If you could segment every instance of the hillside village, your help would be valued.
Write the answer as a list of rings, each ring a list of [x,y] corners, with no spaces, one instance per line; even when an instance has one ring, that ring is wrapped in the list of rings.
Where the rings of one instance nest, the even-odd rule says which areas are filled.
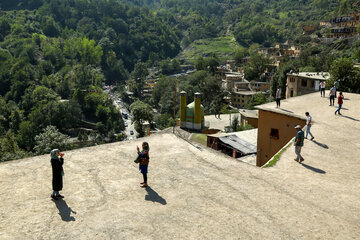
[[[360,238],[360,179],[356,171],[360,166],[360,107],[360,5],[355,0],[290,3],[286,0],[276,1],[194,1],[191,7],[184,1],[90,1],[66,0],[62,2],[38,0],[27,3],[22,0],[16,0],[13,4],[0,2],[0,239],[356,239]],[[61,179],[61,196],[55,185],[54,160],[64,161],[57,178]]]

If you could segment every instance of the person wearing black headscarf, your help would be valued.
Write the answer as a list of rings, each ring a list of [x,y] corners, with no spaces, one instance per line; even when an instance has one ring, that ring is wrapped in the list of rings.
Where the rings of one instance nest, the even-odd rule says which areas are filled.
[[[61,191],[63,187],[63,173],[64,175],[62,164],[63,166],[64,161],[63,157],[65,153],[61,153],[59,149],[53,149],[50,154],[51,158],[52,174],[53,178],[52,179],[52,183],[53,193],[51,194],[51,198],[55,200],[59,198],[64,198],[64,196],[60,195],[59,191]]]

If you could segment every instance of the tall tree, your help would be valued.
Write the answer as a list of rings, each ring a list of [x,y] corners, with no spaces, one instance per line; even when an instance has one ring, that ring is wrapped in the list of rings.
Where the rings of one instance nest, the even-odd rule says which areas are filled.
[[[133,116],[133,118],[132,120],[136,123],[139,130],[138,131],[140,135],[140,136],[144,134],[143,132],[142,125],[145,122],[143,121],[148,121],[150,124],[153,119],[153,114],[152,107],[148,104],[145,103],[138,100],[139,101],[137,101],[130,105],[131,112]]]
[[[145,80],[149,73],[147,69],[147,68],[146,64],[142,62],[138,62],[135,66],[135,67],[131,75],[136,84],[136,88],[134,94],[138,97],[142,97],[142,90],[145,83]]]
[[[253,80],[257,81],[261,80],[260,81],[264,79],[262,76],[269,67],[269,65],[271,62],[269,58],[263,55],[257,53],[252,55],[250,59],[247,63],[244,70],[245,76],[246,79],[250,81]]]

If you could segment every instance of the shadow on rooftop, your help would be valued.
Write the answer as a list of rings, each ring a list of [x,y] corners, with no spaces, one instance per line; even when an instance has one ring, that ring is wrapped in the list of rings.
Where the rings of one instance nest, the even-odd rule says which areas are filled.
[[[76,212],[71,209],[67,204],[65,200],[61,199],[57,199],[59,200],[53,200],[54,203],[55,201],[56,207],[57,207],[59,211],[59,215],[60,215],[62,220],[67,222],[74,221],[75,221],[75,218],[72,216],[69,215],[72,213],[76,214]]]
[[[280,107],[281,110],[286,112],[293,113],[295,112],[288,110],[281,108]]]
[[[329,149],[329,148],[326,144],[320,143],[315,140],[312,140],[312,142],[321,147],[326,148],[324,149]]]
[[[360,122],[360,120],[354,118],[344,115],[342,115],[342,117],[355,121]]]
[[[150,187],[148,187],[150,186],[146,187],[147,195],[145,196],[145,200],[148,201],[157,202],[163,205],[166,205],[167,203],[165,199],[163,198],[155,191]]]
[[[308,169],[313,171],[317,173],[324,174],[327,172],[323,170],[318,168],[313,167],[303,163],[301,163],[301,165]]]

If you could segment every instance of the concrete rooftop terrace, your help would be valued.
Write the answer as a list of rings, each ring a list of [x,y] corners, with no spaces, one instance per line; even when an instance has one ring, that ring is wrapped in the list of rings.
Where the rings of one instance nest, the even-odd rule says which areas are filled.
[[[51,190],[51,168],[48,155],[8,162],[0,163],[0,239],[342,239],[360,239],[360,184],[359,169],[360,143],[359,139],[360,123],[359,95],[345,94],[346,99],[344,103],[343,117],[333,115],[334,108],[328,106],[328,99],[313,94],[282,101],[282,107],[286,110],[296,112],[298,103],[300,115],[304,111],[303,104],[309,104],[308,110],[315,120],[312,130],[317,142],[306,141],[303,154],[306,160],[303,165],[293,162],[293,147],[286,151],[275,167],[263,169],[238,161],[207,148],[199,149],[170,133],[165,132],[142,139],[103,145],[66,152],[64,168],[64,201],[53,202],[50,198]],[[149,189],[143,189],[138,186],[142,179],[133,161],[136,156],[136,148],[145,140],[150,144]]]
[[[217,129],[223,131],[225,131],[225,127],[227,126],[231,126],[232,119],[233,120],[237,116],[240,122],[240,114],[238,113],[233,113],[231,114],[222,114],[221,113],[220,118],[215,118],[215,115],[206,115],[204,116],[204,120],[210,124],[210,129]]]

